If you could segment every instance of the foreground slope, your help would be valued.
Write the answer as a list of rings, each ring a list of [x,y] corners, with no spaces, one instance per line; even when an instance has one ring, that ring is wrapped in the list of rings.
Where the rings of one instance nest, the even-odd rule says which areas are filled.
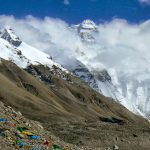
[[[50,133],[51,132],[46,131],[40,123],[36,121],[30,120],[26,118],[19,112],[15,110],[11,107],[1,102],[0,103],[0,128],[0,149],[3,150],[13,150],[20,149],[25,150],[23,149],[34,150],[41,150],[39,149],[45,150],[49,150],[56,149],[56,147],[62,150],[68,147],[70,149],[74,147],[74,149],[81,149],[73,145],[67,144],[62,141],[61,141]]]
[[[137,116],[130,112],[125,108],[121,105],[113,101],[109,98],[104,97],[92,89],[79,79],[69,74],[65,73],[63,79],[55,75],[58,71],[60,69],[56,67],[52,70],[48,67],[41,65],[36,66],[30,65],[27,69],[23,70],[17,66],[13,63],[2,59],[0,65],[0,100],[18,110],[22,112],[23,115],[31,119],[36,120],[41,122],[47,130],[49,130],[59,137],[67,142],[76,144],[81,145],[87,145],[91,147],[99,147],[104,148],[108,147],[113,148],[114,144],[116,144],[123,150],[129,149],[136,150],[143,148],[145,150],[149,148],[150,144],[149,140],[150,138],[149,133],[150,129],[148,121],[141,117]]]

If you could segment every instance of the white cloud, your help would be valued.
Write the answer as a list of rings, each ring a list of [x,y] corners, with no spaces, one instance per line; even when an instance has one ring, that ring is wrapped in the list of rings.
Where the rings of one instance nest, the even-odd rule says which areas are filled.
[[[116,19],[112,21],[107,23],[101,24],[98,27],[100,34],[96,35],[97,37],[97,45],[92,47],[87,47],[83,45],[78,35],[73,31],[69,27],[67,23],[61,20],[48,17],[42,20],[28,15],[25,19],[17,19],[12,16],[0,16],[0,27],[7,25],[11,26],[20,37],[22,40],[31,45],[54,56],[61,58],[63,54],[64,55],[80,57],[75,52],[75,50],[79,49],[83,51],[88,56],[83,59],[84,63],[88,64],[92,67],[101,69],[101,65],[102,66],[109,70],[114,69],[121,75],[122,71],[129,76],[137,77],[141,74],[146,73],[150,73],[150,41],[149,43],[150,35],[150,20],[147,21],[140,24],[130,24],[124,20],[120,20]]]
[[[100,25],[98,29],[102,32],[99,34],[99,38],[98,38],[100,42],[105,48],[101,48],[101,52],[99,56],[99,60],[101,60],[108,67],[117,67],[117,69],[121,70],[126,69],[130,69],[130,71],[135,71],[135,69],[139,70],[144,68],[148,68],[147,66],[150,62],[149,57],[150,59],[150,52],[149,54],[150,48],[149,48],[150,28],[150,21],[148,21],[138,25],[131,25],[126,22],[127,21],[122,20],[118,20],[116,19],[109,23],[104,25]]]
[[[150,0],[139,0],[139,2],[147,4],[150,4]]]
[[[70,3],[70,1],[68,0],[64,0],[64,4],[67,5],[71,4]]]
[[[70,30],[72,29],[68,29],[68,24],[63,21],[58,19],[54,19],[49,17],[45,17],[44,21],[31,16],[28,16],[24,19],[17,19],[12,16],[0,16],[0,27],[3,27],[7,25],[11,26],[22,40],[29,44],[38,48],[43,51],[49,52],[50,50],[51,54],[53,50],[54,53],[53,54],[56,54],[56,52],[55,48],[59,49],[60,51],[67,50],[71,50],[65,52],[71,53],[72,50],[73,52],[74,47],[82,46],[79,38],[75,33]]]

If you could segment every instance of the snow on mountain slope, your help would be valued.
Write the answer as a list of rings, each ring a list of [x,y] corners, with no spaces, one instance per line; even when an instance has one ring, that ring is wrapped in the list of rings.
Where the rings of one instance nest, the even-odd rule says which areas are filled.
[[[148,66],[150,57],[148,55],[144,56],[142,48],[146,48],[142,43],[142,39],[136,39],[140,42],[138,49],[140,50],[134,50],[131,45],[136,43],[130,43],[131,46],[127,46],[126,43],[122,43],[118,41],[115,41],[115,39],[117,36],[113,38],[111,35],[112,30],[109,29],[107,35],[99,30],[98,38],[97,35],[93,34],[93,30],[88,29],[83,31],[88,33],[86,34],[91,34],[95,42],[91,44],[87,41],[83,43],[86,48],[84,49],[78,49],[76,56],[81,62],[85,64],[85,65],[93,75],[95,79],[98,89],[106,96],[111,97],[117,100],[126,107],[130,110],[135,113],[143,116],[150,117],[150,78],[150,70]],[[114,33],[117,34],[117,30],[121,31],[120,26],[116,25]],[[138,37],[138,31],[134,29],[133,33],[135,33]],[[103,74],[103,70],[107,69],[107,73]],[[132,29],[125,30],[121,32],[126,32]],[[108,38],[112,38],[109,43]],[[82,40],[84,38],[79,34]],[[117,42],[119,45],[113,44]],[[80,55],[81,51],[84,55]],[[108,74],[110,78],[107,78]],[[107,80],[103,80],[104,77]],[[100,77],[103,76],[103,78]]]
[[[132,73],[126,74],[122,74],[122,75],[118,72],[117,74],[115,70],[114,71],[110,70],[110,74],[112,77],[112,81],[115,86],[116,87],[118,92],[117,99],[126,107],[133,112],[134,112],[143,116],[150,117],[150,75],[149,77],[150,72],[135,72],[135,74],[130,74]]]
[[[0,39],[0,58],[7,59],[5,60],[10,60],[17,64],[19,66],[24,68],[28,65],[29,61],[26,57],[25,57],[17,54],[21,52],[20,51],[16,49],[5,40],[1,38]]]
[[[12,30],[8,27],[6,27],[0,35],[0,57],[4,59],[13,61],[16,64],[20,67],[25,68],[29,65],[32,64],[36,65],[41,64],[46,65],[51,68],[52,68],[53,64],[54,65],[58,67],[63,71],[66,71],[67,73],[67,70],[63,68],[60,64],[56,63],[53,61],[51,59],[49,55],[29,45],[24,42],[21,41],[18,36],[15,35]],[[19,43],[21,44],[17,44],[17,46],[16,47],[16,43]],[[18,40],[19,42],[16,41]]]

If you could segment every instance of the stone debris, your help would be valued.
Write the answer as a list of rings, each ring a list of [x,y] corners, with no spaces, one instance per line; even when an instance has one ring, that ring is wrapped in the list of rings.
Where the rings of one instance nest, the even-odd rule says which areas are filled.
[[[119,150],[119,147],[116,145],[114,145],[113,150]]]
[[[39,123],[39,122],[26,119],[21,113],[16,111],[9,106],[5,106],[1,101],[0,104],[0,150],[26,150],[24,149],[33,150],[93,150],[93,148],[78,146],[66,143],[62,141],[58,138],[54,136],[49,132],[44,130],[43,126]],[[94,150],[100,150],[102,149],[98,148]]]

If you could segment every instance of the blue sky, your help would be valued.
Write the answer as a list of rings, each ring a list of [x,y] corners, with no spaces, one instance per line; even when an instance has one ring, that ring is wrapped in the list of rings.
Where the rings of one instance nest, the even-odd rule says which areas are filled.
[[[120,18],[125,19],[132,23],[137,23],[142,22],[149,19],[150,17],[150,0],[0,0],[0,15],[13,15],[17,18],[22,18],[26,16],[27,15],[32,15],[39,18],[43,18],[46,16],[57,18],[59,18],[66,21],[67,23],[71,24],[78,23],[87,18],[93,20],[98,23],[104,21],[109,21],[113,19],[114,18]],[[146,2],[140,3],[139,1],[148,1]]]

